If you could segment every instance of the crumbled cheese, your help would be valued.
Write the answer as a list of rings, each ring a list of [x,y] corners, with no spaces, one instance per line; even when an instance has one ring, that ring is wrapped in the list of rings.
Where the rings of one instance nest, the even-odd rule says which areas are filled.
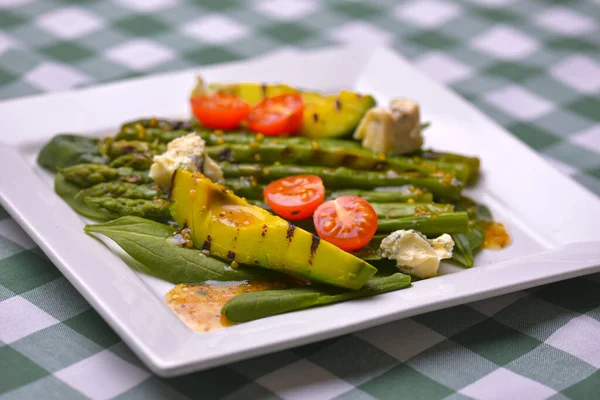
[[[429,278],[437,275],[441,259],[451,258],[454,243],[450,235],[444,234],[434,239],[428,239],[419,232],[412,230],[398,230],[386,237],[382,242],[380,248],[383,257],[396,260],[397,266],[400,271],[420,278]]]
[[[354,134],[354,138],[361,140],[363,147],[377,153],[392,154],[405,154],[420,149],[423,144],[423,138],[421,134],[419,105],[412,100],[399,98],[391,101],[388,108],[382,107],[376,107],[369,110],[362,119]]]
[[[196,134],[192,133],[185,136],[175,139],[168,144],[167,149],[163,154],[154,156],[152,165],[150,169],[150,175],[152,179],[167,190],[171,182],[171,178],[176,169],[179,168],[201,172],[206,176],[215,182],[219,182],[223,181],[223,174],[218,164],[205,154],[205,141]]]

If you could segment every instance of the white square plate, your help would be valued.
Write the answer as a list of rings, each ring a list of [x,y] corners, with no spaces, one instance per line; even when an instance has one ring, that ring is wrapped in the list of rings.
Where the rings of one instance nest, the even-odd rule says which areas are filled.
[[[160,376],[173,376],[335,336],[389,321],[554,281],[600,271],[600,231],[597,224],[600,216],[600,200],[544,162],[542,158],[456,95],[417,71],[406,61],[388,49],[336,48],[303,53],[281,52],[257,59],[138,79],[69,92],[12,100],[0,104],[0,119],[3,129],[0,138],[0,195],[3,205],[98,312],[148,366]],[[163,296],[173,285],[133,272],[116,253],[83,232],[84,221],[52,191],[52,176],[35,164],[36,153],[52,135],[60,132],[109,133],[125,121],[146,116],[185,117],[189,115],[187,97],[198,72],[211,81],[255,80],[260,81],[284,81],[302,87],[325,90],[348,88],[373,93],[381,104],[396,96],[412,97],[420,103],[424,119],[433,123],[426,133],[426,146],[481,156],[483,177],[470,194],[490,207],[496,219],[508,225],[514,244],[503,251],[484,251],[477,256],[476,267],[465,271],[445,264],[442,276],[415,283],[412,288],[365,299],[262,319],[206,334],[192,333],[163,303]]]

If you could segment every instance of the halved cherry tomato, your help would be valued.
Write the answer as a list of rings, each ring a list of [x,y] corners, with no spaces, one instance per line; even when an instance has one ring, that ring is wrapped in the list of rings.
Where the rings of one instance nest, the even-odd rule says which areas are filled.
[[[296,175],[282,178],[272,182],[266,186],[263,193],[266,201],[274,212],[284,218],[290,220],[302,220],[310,217],[318,206],[323,202],[325,195],[325,189],[321,178],[315,175]]]
[[[342,196],[332,200],[328,201],[320,205],[314,213],[313,219],[316,230],[320,238],[335,245],[343,250],[350,251],[358,250],[368,244],[375,234],[378,226],[378,220],[376,212],[370,204],[363,198],[356,196]]]
[[[248,116],[248,125],[251,130],[270,136],[291,134],[297,131],[303,119],[304,104],[301,95],[296,93],[290,93],[267,98],[253,108]]]
[[[193,113],[197,120],[207,127],[215,129],[232,129],[239,125],[241,121],[246,118],[251,109],[250,105],[240,98],[236,96],[228,94],[208,94],[210,95],[199,96],[191,98],[190,101]]]

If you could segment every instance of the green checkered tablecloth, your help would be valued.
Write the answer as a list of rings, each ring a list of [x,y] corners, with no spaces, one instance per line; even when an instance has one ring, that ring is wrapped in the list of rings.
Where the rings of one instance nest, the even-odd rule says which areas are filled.
[[[160,0],[71,1],[63,0],[0,0],[0,98],[4,99],[252,56],[282,47],[306,49],[346,42],[387,43],[435,78],[447,84],[540,153],[554,166],[600,195],[600,1],[562,0],[452,0],[376,1],[208,0],[204,1]],[[600,275],[588,276],[411,318],[342,337],[174,379],[162,379],[151,374],[76,291],[4,210],[0,209],[0,399],[69,399],[82,398],[157,399],[210,398],[359,399],[530,399],[600,399]],[[591,216],[590,223],[600,223],[600,216]]]

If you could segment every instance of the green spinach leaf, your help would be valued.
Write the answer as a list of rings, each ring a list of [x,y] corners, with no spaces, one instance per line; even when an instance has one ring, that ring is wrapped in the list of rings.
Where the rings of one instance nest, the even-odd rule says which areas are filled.
[[[98,146],[98,140],[83,136],[71,134],[61,134],[53,137],[41,150],[37,159],[38,164],[45,168],[55,172],[62,168],[82,163],[86,163],[105,164],[107,161],[106,157],[100,153]]]
[[[455,245],[452,256],[452,259],[467,268],[473,267],[475,253],[480,249],[483,243],[483,233],[477,227],[469,228],[467,233],[454,234],[452,235]]]
[[[318,286],[308,286],[277,290],[270,290],[246,293],[237,296],[228,301],[220,312],[233,322],[244,322],[293,311],[365,297],[371,296],[404,288],[411,285],[411,276],[400,273],[396,273],[391,275],[382,277],[375,277],[370,280],[360,289],[356,291],[345,291],[340,289]]]
[[[124,251],[141,264],[136,267],[142,272],[176,284],[183,283],[201,283],[209,280],[222,281],[240,281],[252,279],[267,279],[271,280],[282,279],[282,275],[273,271],[243,266],[234,269],[226,262],[207,256],[195,249],[182,248],[171,240],[174,231],[170,226],[139,217],[127,216],[106,223],[89,225],[84,228],[87,233],[97,233],[105,235],[117,243]]]

